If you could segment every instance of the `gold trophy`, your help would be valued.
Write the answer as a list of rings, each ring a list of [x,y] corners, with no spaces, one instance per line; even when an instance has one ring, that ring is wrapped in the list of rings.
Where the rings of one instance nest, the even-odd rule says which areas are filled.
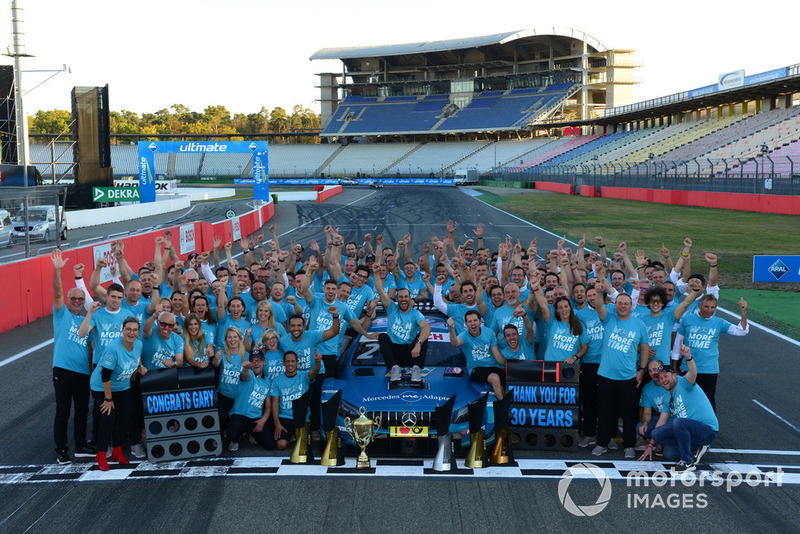
[[[357,460],[357,469],[370,468],[370,459],[366,454],[365,449],[377,434],[380,428],[381,418],[377,415],[374,420],[368,419],[365,415],[367,409],[363,406],[359,408],[360,417],[353,422],[349,417],[345,419],[344,426],[347,431],[361,449],[361,452]]]

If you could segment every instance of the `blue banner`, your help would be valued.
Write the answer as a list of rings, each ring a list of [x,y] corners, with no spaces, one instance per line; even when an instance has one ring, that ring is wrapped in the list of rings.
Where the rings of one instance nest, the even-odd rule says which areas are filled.
[[[140,141],[138,145],[139,161],[139,178],[141,203],[156,201],[155,182],[155,153],[251,153],[253,157],[253,178],[249,183],[254,184],[254,198],[267,202],[269,198],[268,167],[268,143],[264,141],[147,141]]]
[[[753,261],[753,282],[772,282],[795,283],[800,282],[800,256],[768,256],[754,256]]]
[[[139,173],[140,203],[144,203],[155,202],[156,198],[155,161],[155,152],[156,148],[154,143],[139,141],[138,146]]]

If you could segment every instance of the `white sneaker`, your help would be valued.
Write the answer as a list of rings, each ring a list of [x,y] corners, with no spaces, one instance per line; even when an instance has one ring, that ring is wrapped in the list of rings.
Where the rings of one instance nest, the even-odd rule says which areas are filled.
[[[616,439],[612,438],[609,442],[607,446],[608,450],[618,450],[619,446],[618,441],[617,443]]]
[[[578,442],[578,447],[582,448],[586,448],[592,445],[596,445],[596,438],[592,436],[586,436]]]
[[[606,453],[608,450],[607,448],[600,445],[596,445],[591,452],[592,455],[596,456],[600,456]]]
[[[697,450],[694,455],[694,459],[692,463],[695,464],[699,463],[700,460],[707,451],[708,451],[709,447],[708,445],[701,445]]]
[[[139,443],[131,445],[131,453],[134,457],[139,459],[147,457],[146,456],[146,452],[143,446]]]
[[[640,435],[639,435],[636,442],[635,449],[637,451],[643,451],[646,449],[646,445],[650,442],[647,439]]]
[[[229,444],[228,449],[229,452],[237,452],[239,449],[239,444],[240,443],[231,441]]]
[[[394,365],[391,369],[390,381],[395,382],[400,381],[401,377],[401,369],[398,365]]]
[[[411,382],[418,383],[422,381],[421,370],[419,366],[415,365],[412,367],[411,374]]]
[[[629,447],[624,449],[624,458],[627,459],[635,459],[636,457],[636,452],[635,448],[631,447]]]

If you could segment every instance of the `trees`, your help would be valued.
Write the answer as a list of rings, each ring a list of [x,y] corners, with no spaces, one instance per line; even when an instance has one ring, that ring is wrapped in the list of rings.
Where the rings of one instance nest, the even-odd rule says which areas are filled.
[[[213,105],[206,107],[203,112],[194,112],[182,104],[173,104],[168,108],[164,108],[154,112],[138,114],[129,110],[111,111],[109,115],[110,134],[184,134],[188,135],[209,134],[251,134],[284,133],[300,130],[320,130],[320,117],[314,111],[299,105],[293,106],[291,116],[281,106],[270,110],[263,106],[259,112],[246,114],[242,113],[231,114],[224,105]],[[72,117],[70,112],[65,110],[41,110],[29,119],[29,130],[31,134],[70,132]]]
[[[33,117],[29,117],[29,133],[50,133],[54,134],[69,133],[71,129],[72,116],[70,111],[59,109],[46,111],[42,110],[37,111]]]

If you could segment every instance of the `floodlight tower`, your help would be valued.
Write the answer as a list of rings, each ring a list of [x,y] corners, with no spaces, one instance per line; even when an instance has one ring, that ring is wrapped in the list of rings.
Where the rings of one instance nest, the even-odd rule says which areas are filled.
[[[22,10],[20,6],[21,0],[12,0],[11,7],[13,43],[12,48],[4,54],[14,58],[14,79],[16,122],[16,137],[18,164],[24,167],[24,184],[28,186],[29,144],[27,118],[24,112],[23,103],[21,57],[33,57],[24,52],[23,35],[21,27],[22,19]]]

